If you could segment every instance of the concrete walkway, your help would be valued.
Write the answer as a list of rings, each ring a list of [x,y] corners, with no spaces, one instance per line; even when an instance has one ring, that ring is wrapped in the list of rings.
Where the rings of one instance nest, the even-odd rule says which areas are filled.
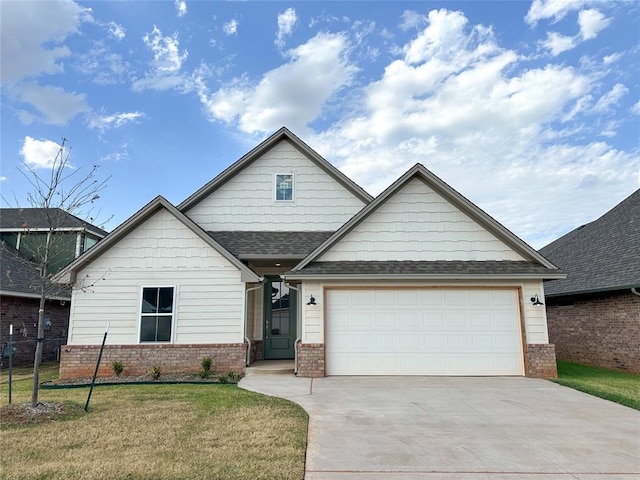
[[[310,380],[287,375],[261,375],[249,374],[238,385],[245,389],[291,400],[301,405],[310,415],[305,480],[383,480],[469,480],[474,479],[525,480],[640,480],[640,412],[543,380],[514,377],[482,378],[436,377],[330,377]]]

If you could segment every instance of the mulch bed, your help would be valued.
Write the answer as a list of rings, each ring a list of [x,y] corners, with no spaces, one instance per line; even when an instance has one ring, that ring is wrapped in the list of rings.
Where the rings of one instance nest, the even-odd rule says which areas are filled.
[[[103,377],[96,378],[95,385],[102,385],[139,384],[152,384],[201,383],[218,383],[222,384],[231,383],[237,383],[241,377],[237,377],[231,378],[227,375],[217,375],[213,374],[207,378],[203,378],[197,373],[169,373],[161,375],[159,379],[155,380],[148,374],[136,376],[127,376],[123,375],[119,376]],[[64,388],[83,387],[90,386],[92,378],[87,377],[85,378],[80,378],[57,380],[50,382],[42,383],[41,387],[45,389],[50,388]]]
[[[0,408],[0,421],[3,426],[27,425],[38,424],[58,419],[67,416],[74,416],[83,412],[82,407],[75,404],[55,402],[39,402],[36,407],[32,407],[30,403],[20,403],[4,406]]]

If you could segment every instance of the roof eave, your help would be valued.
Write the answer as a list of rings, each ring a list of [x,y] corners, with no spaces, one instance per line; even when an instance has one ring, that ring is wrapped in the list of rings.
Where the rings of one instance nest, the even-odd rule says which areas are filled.
[[[305,274],[301,272],[293,272],[284,274],[285,279],[290,280],[416,280],[420,281],[431,280],[459,280],[463,281],[468,280],[535,280],[556,279],[565,278],[566,274],[459,274]]]
[[[640,289],[640,282],[636,284],[620,285],[580,290],[570,291],[555,293],[549,293],[545,291],[545,297],[557,297],[577,295],[590,294],[603,292],[607,292],[629,290],[632,288]]]
[[[0,296],[9,296],[23,298],[35,299],[39,299],[42,297],[36,293],[28,293],[8,290],[0,290]],[[47,296],[47,300],[64,301],[70,301],[72,297],[61,295],[55,295],[53,296]]]

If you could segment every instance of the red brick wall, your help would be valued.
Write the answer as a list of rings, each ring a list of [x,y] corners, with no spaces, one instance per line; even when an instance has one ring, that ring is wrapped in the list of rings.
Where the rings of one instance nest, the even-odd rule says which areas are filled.
[[[252,340],[251,343],[250,359],[250,363],[254,363],[254,362],[259,360],[263,360],[263,340]]]
[[[325,351],[324,344],[299,343],[297,347],[298,349],[298,365],[297,374],[301,377],[325,377]]]
[[[572,297],[547,297],[547,315],[550,342],[555,343],[558,359],[628,372],[640,373],[640,298],[627,290]]]
[[[4,346],[8,339],[10,324],[13,324],[13,344],[16,349],[13,359],[13,366],[21,366],[33,364],[34,358],[37,334],[37,325],[39,305],[39,299],[26,298],[7,296],[1,296],[0,301],[0,346]],[[45,318],[51,319],[52,327],[45,332],[43,351],[43,361],[55,361],[59,359],[59,352],[60,346],[66,344],[69,320],[70,302],[66,302],[62,306],[60,301],[47,301],[45,307]],[[1,359],[5,368],[8,364],[8,359]]]
[[[557,378],[557,369],[555,347],[553,344],[527,344],[527,368],[526,377],[553,379]]]
[[[171,344],[151,345],[107,345],[104,350],[98,374],[101,378],[114,375],[111,365],[112,361],[117,360],[122,362],[124,367],[123,375],[143,375],[149,372],[150,368],[155,365],[160,366],[163,373],[178,373],[197,372],[201,370],[201,362],[204,357],[211,357],[213,361],[212,371],[221,373],[232,371],[239,373],[245,373],[247,344],[241,343],[236,344],[180,345]],[[100,349],[100,345],[82,346],[67,345],[63,347],[60,365],[60,379],[92,377]]]

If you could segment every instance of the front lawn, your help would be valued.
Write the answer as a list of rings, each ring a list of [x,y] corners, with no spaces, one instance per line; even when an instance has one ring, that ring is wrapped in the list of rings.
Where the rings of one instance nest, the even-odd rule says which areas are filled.
[[[640,410],[640,375],[638,375],[562,361],[558,361],[558,378],[556,382],[562,385],[576,389],[635,409]]]
[[[273,398],[240,389],[234,385],[205,384],[201,385],[179,384],[175,385],[143,385],[99,386],[94,389],[88,414],[82,411],[89,388],[40,390],[41,402],[59,402],[77,407],[60,420],[25,426],[2,426],[2,452],[0,464],[3,479],[77,479],[81,478],[104,479],[120,478],[135,479],[303,479],[308,417],[301,407],[287,401]],[[30,401],[31,380],[27,368],[14,370],[13,403]],[[0,382],[0,405],[7,405],[7,372],[3,370]],[[41,374],[42,381],[56,379],[57,365],[45,365]]]

